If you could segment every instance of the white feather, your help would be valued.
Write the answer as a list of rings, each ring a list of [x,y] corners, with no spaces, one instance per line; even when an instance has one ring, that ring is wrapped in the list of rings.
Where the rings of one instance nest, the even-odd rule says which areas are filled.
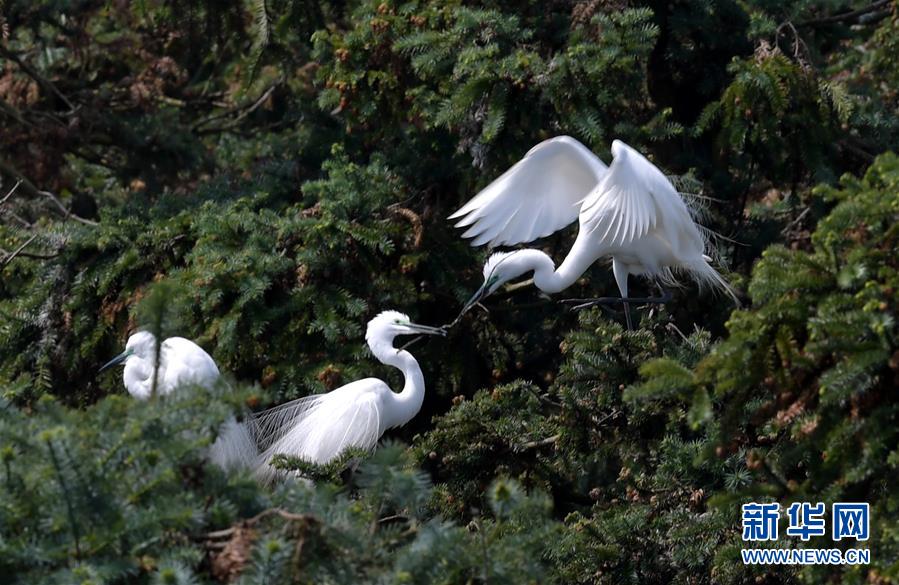
[[[211,356],[195,343],[182,337],[169,337],[161,343],[157,376],[157,391],[159,395],[166,395],[178,388],[187,385],[198,385],[207,388],[213,388],[220,381],[220,371]],[[258,451],[247,423],[238,423],[233,417],[221,425],[218,437],[211,447],[208,454],[210,461],[224,469],[244,468],[249,469],[255,467],[258,457]],[[156,338],[150,332],[140,331],[131,336],[126,345],[126,352],[130,352],[124,363],[123,381],[128,392],[140,401],[151,397],[153,382],[153,366],[156,356]]]
[[[324,464],[333,460],[350,447],[371,450],[375,448],[380,437],[388,429],[405,424],[420,410],[424,395],[424,379],[418,363],[408,351],[395,349],[392,342],[397,335],[418,333],[445,334],[442,330],[411,324],[407,315],[394,311],[384,311],[369,322],[366,333],[366,339],[373,354],[383,363],[394,366],[403,372],[405,383],[401,392],[394,393],[387,384],[378,379],[368,378],[350,383],[328,393],[306,397],[273,408],[257,415],[253,423],[254,436],[263,450],[255,473],[265,483],[281,475],[271,464],[272,457],[281,454],[297,457],[312,463]]]
[[[225,470],[242,469],[251,470],[255,468],[258,463],[259,453],[251,431],[246,422],[240,423],[232,416],[219,428],[219,434],[209,451],[209,460],[214,464]]]
[[[520,161],[449,217],[462,219],[456,225],[469,228],[462,236],[474,238],[473,245],[517,244],[547,235],[579,218],[580,232],[568,256],[558,268],[542,251],[534,250],[512,256],[491,256],[485,267],[485,279],[494,278],[493,291],[500,284],[530,271],[534,271],[534,284],[546,292],[553,293],[567,288],[598,259],[611,256],[622,297],[627,297],[627,275],[644,275],[670,282],[673,273],[685,273],[702,285],[711,285],[726,292],[737,302],[736,293],[711,265],[702,228],[695,223],[692,213],[670,180],[653,164],[637,151],[619,140],[612,143],[613,163],[607,167],[575,139],[563,136],[539,143]]]
[[[278,454],[287,454],[313,463],[324,464],[336,458],[348,448],[354,447],[366,450],[373,450],[383,432],[380,412],[384,409],[383,400],[385,393],[393,394],[389,387],[378,379],[368,378],[348,384],[329,393],[302,398],[257,415],[255,422],[259,444],[269,446],[262,451],[256,475],[266,482],[277,476],[277,471],[269,464],[272,457]]]
[[[582,144],[573,138],[561,136],[543,142],[534,147],[517,163],[448,218],[458,220],[456,227],[469,227],[462,237],[473,238],[472,245],[476,246],[488,243],[490,247],[528,242],[551,234],[572,223],[578,218],[580,203],[595,187],[606,172],[607,166]]]

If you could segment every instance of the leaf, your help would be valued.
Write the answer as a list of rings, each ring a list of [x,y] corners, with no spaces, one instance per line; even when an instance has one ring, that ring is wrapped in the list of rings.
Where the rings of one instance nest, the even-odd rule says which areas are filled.
[[[706,388],[698,388],[694,393],[692,402],[689,410],[687,414],[687,420],[692,429],[697,430],[703,424],[709,421],[712,416],[712,402]]]

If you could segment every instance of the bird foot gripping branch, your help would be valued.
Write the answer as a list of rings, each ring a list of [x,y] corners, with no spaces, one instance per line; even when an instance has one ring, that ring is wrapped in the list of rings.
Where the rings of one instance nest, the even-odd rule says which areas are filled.
[[[608,305],[629,304],[633,305],[656,304],[665,304],[671,301],[673,297],[672,293],[668,289],[663,289],[661,295],[654,297],[609,297],[587,298],[577,298],[563,299],[558,302],[563,304],[574,305],[570,308],[576,311],[590,308],[601,305]]]
[[[670,291],[663,288],[659,297],[602,297],[590,299],[564,299],[559,302],[566,304],[574,304],[571,310],[578,311],[598,306],[606,308],[610,305],[622,305],[628,331],[633,331],[633,326],[630,313],[630,305],[659,304],[664,304],[669,302],[673,297]]]

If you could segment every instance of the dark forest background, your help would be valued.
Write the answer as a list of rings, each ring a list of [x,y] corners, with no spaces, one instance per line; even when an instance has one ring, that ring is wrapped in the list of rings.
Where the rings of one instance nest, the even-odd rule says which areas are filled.
[[[896,319],[899,259],[899,88],[899,18],[894,1],[677,0],[322,2],[303,0],[192,1],[0,0],[0,581],[7,583],[802,583],[899,583],[899,400],[899,336]],[[420,323],[447,324],[480,283],[484,251],[471,249],[445,218],[540,140],[572,134],[608,162],[611,140],[619,138],[646,153],[701,207],[727,277],[741,292],[743,305],[684,286],[667,307],[641,310],[635,332],[599,309],[576,313],[528,288],[492,297],[443,338],[413,346],[429,385],[423,411],[369,458],[354,459],[316,484],[259,488],[249,476],[223,474],[201,457],[223,419],[374,375],[399,385],[398,374],[372,360],[363,342],[365,321],[384,309],[399,309]],[[740,505],[752,501],[871,501],[870,566],[746,567],[740,562]],[[139,404],[124,393],[119,372],[96,373],[148,319],[205,347],[232,381],[230,392],[195,390]],[[598,264],[563,297],[617,295],[609,268]],[[574,237],[566,232],[538,243],[559,262]],[[824,538],[807,543],[782,536],[777,546],[858,547]]]

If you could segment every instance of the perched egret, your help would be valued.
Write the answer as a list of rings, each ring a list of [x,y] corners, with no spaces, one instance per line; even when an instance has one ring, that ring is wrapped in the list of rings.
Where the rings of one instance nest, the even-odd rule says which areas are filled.
[[[402,371],[405,381],[402,391],[396,394],[384,381],[374,378],[367,378],[350,383],[327,393],[305,397],[273,408],[257,415],[255,422],[256,432],[260,445],[269,445],[262,453],[257,474],[263,481],[271,481],[279,474],[270,464],[271,457],[277,454],[294,456],[313,463],[323,464],[333,460],[349,447],[371,450],[386,430],[405,424],[417,414],[422,406],[425,389],[424,377],[417,361],[408,351],[392,346],[395,336],[416,334],[447,335],[444,329],[415,324],[404,314],[394,311],[384,311],[368,322],[366,340],[373,355],[384,364],[393,366]]]
[[[172,337],[164,340],[160,349],[156,392],[161,395],[167,395],[179,386],[193,384],[211,389],[220,379],[219,369],[208,353],[191,341],[180,337]],[[125,350],[102,367],[101,372],[112,366],[124,363],[123,383],[131,395],[141,400],[146,400],[151,396],[156,355],[156,337],[147,331],[139,331],[129,337]],[[238,467],[251,468],[257,463],[258,451],[247,425],[231,417],[222,426],[216,440],[210,449],[209,458],[215,464],[225,469]]]
[[[220,373],[211,356],[193,342],[181,337],[172,337],[164,340],[160,349],[156,392],[161,395],[167,394],[179,386],[187,384],[195,384],[209,388],[219,380]],[[124,385],[131,395],[142,400],[149,398],[152,392],[153,376],[156,348],[156,339],[153,334],[145,331],[139,331],[129,337],[125,350],[102,367],[101,372],[115,365],[124,363]]]
[[[649,276],[660,283],[674,283],[674,273],[684,273],[702,285],[710,285],[726,292],[736,301],[734,290],[709,263],[711,258],[705,254],[706,239],[677,190],[659,169],[638,152],[619,140],[612,143],[613,163],[608,167],[579,141],[566,135],[543,141],[531,149],[526,156],[451,215],[449,219],[459,219],[455,226],[468,228],[462,237],[473,238],[472,246],[487,244],[491,247],[524,243],[554,233],[579,219],[579,233],[569,253],[557,270],[550,256],[534,248],[493,254],[484,267],[484,283],[463,308],[463,313],[510,280],[532,271],[535,286],[545,293],[555,293],[570,287],[598,258],[611,257],[614,276],[620,292],[629,330],[631,326],[628,302],[662,302],[666,299],[636,299],[628,297],[628,275]]]

